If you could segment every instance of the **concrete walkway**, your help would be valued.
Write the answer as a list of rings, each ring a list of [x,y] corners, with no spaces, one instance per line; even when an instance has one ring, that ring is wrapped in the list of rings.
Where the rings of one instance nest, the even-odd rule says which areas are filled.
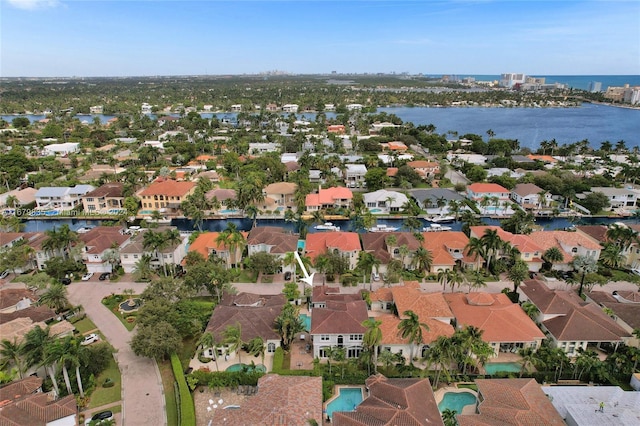
[[[129,343],[134,333],[128,331],[124,326],[101,302],[103,298],[113,293],[121,294],[124,289],[131,288],[138,294],[144,290],[147,284],[141,283],[122,282],[116,283],[94,281],[74,283],[68,286],[69,299],[71,303],[83,306],[87,314],[104,335],[106,339],[116,350],[115,356],[122,376],[122,424],[135,426],[142,425],[167,425],[165,402],[161,378],[156,362],[150,359],[136,356],[130,347]]]

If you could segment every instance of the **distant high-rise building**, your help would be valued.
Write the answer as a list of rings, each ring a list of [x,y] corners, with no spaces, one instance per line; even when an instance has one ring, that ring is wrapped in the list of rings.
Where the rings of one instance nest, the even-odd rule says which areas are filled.
[[[602,82],[595,81],[591,81],[590,83],[589,81],[588,91],[592,93],[601,92],[602,90]]]
[[[526,78],[526,74],[514,73],[506,73],[501,75],[499,86],[503,87],[510,88],[517,84],[521,84],[525,83]]]

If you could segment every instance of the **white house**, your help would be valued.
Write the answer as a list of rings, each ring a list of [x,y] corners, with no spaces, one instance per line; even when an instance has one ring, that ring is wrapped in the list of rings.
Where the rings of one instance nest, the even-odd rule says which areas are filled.
[[[282,111],[285,112],[293,113],[297,113],[299,108],[299,105],[295,104],[286,104],[282,106]]]
[[[178,243],[171,245],[159,250],[153,250],[143,245],[144,234],[151,230],[144,230],[123,244],[120,249],[120,263],[126,274],[134,272],[137,262],[145,255],[151,255],[151,266],[157,269],[161,269],[165,266],[180,265],[186,254],[186,247],[189,237],[181,235],[181,239]],[[153,232],[162,232],[170,228],[158,228]]]
[[[274,152],[279,150],[280,146],[278,143],[264,142],[258,142],[254,143],[249,143],[249,154],[261,154],[269,152]]]
[[[363,300],[354,300],[348,297],[342,300],[337,296],[325,301],[325,307],[312,309],[310,334],[313,342],[313,358],[328,359],[332,347],[345,348],[346,352],[346,358],[358,358],[363,349],[363,338],[366,330],[362,323],[368,319],[367,303]]]
[[[73,187],[43,187],[38,190],[35,195],[35,200],[37,205],[37,209],[46,210],[70,210],[82,203],[82,196],[94,190],[96,188],[91,185],[77,185]]]
[[[609,201],[610,205],[609,210],[620,209],[635,210],[637,207],[637,202],[640,197],[640,191],[635,189],[627,188],[597,187],[592,187],[590,191],[604,194]]]
[[[405,194],[395,191],[390,191],[382,189],[374,192],[364,194],[364,201],[365,205],[370,212],[376,214],[387,214],[400,212],[404,204],[408,202],[408,198]]]
[[[56,143],[45,146],[42,153],[45,156],[67,156],[72,153],[79,151],[79,143],[71,142],[67,142],[65,143]]]
[[[345,179],[347,187],[354,188],[361,187],[365,187],[365,176],[367,172],[367,167],[363,164],[346,164]]]
[[[526,184],[517,184],[511,192],[511,199],[513,200],[521,206],[527,208],[539,208],[550,205],[552,198],[551,194],[546,192],[535,184],[528,183]],[[544,192],[544,198],[541,196]]]

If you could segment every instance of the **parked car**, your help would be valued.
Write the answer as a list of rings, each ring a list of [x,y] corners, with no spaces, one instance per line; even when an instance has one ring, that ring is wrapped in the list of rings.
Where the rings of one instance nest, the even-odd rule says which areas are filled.
[[[374,273],[373,271],[372,276],[373,281],[380,281],[380,277],[379,273],[375,272]]]
[[[95,414],[91,417],[87,419],[86,418],[85,425],[90,425],[93,421],[93,424],[98,425],[103,422],[111,420],[113,420],[113,415],[112,411],[106,410],[108,411],[103,411]]]
[[[284,279],[287,281],[291,280],[292,276],[292,273],[290,271],[286,271],[284,274]]]
[[[94,274],[93,272],[90,272],[82,276],[82,281],[88,281],[92,278]]]
[[[84,345],[89,345],[96,342],[100,340],[100,339],[99,335],[95,333],[92,333],[84,337],[83,342],[82,340],[81,345],[86,346]]]
[[[4,279],[8,277],[9,273],[9,270],[5,270],[1,273],[0,274],[0,279]]]
[[[110,273],[106,272],[104,273],[103,273],[99,276],[99,280],[102,281],[106,280],[110,278]]]
[[[62,278],[60,281],[63,285],[67,285],[71,284],[71,280],[72,279],[64,277],[66,278]]]

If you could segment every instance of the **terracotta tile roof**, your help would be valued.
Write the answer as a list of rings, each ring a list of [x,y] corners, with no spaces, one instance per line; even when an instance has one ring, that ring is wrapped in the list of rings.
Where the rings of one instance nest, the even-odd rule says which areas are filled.
[[[298,237],[292,234],[286,233],[283,228],[275,227],[255,227],[248,233],[247,240],[248,245],[260,245],[262,244],[271,246],[269,253],[274,254],[282,254],[297,250]]]
[[[363,334],[366,328],[361,324],[368,319],[368,312],[366,302],[363,300],[345,302],[327,301],[326,308],[314,308],[311,320],[311,334],[331,334],[346,333]]]
[[[0,401],[11,400],[15,400],[34,393],[42,386],[43,379],[35,376],[29,376],[29,377],[16,381],[10,383],[0,388]]]
[[[382,333],[381,344],[396,344],[394,345],[409,344],[407,338],[403,339],[399,333],[398,325],[400,324],[401,319],[392,314],[384,314],[374,318],[382,323],[379,327]],[[433,342],[441,336],[451,337],[454,333],[454,329],[451,325],[435,319],[427,317],[420,317],[420,322],[424,323],[428,326],[428,330],[422,330],[423,343],[428,344]]]
[[[0,388],[0,425],[14,426],[43,426],[50,424],[56,420],[72,416],[76,416],[78,411],[74,394],[54,401],[50,400],[48,394],[40,393],[34,393],[42,386],[42,379],[31,376]]]
[[[477,194],[482,193],[510,193],[510,191],[502,186],[498,184],[494,183],[474,183],[467,186],[467,189]]]
[[[625,292],[619,291],[617,294],[627,300],[633,301],[636,303],[629,303],[621,302],[612,295],[608,293],[600,291],[592,291],[586,295],[600,305],[612,310],[616,317],[625,322],[630,327],[634,329],[640,329],[640,302],[640,292]]]
[[[322,285],[323,286],[314,286],[312,292],[312,303],[320,303],[329,301],[342,302],[349,302],[353,301],[364,300],[363,299],[360,293],[342,293],[339,287],[326,286]]]
[[[16,305],[20,300],[27,299],[34,303],[38,298],[34,296],[34,293],[28,290],[24,289],[2,289],[0,292],[0,311]]]
[[[621,341],[623,337],[630,337],[630,333],[623,329],[609,317],[595,304],[589,304],[586,306],[573,308],[567,314],[558,316],[542,322],[549,332],[559,341],[577,341],[600,342],[617,342]]]
[[[286,170],[289,172],[300,170],[301,166],[296,162],[294,161],[290,161],[285,163]]]
[[[152,196],[156,195],[173,196],[177,196],[182,197],[187,195],[195,187],[195,183],[187,181],[162,180],[158,179],[146,188],[139,192],[139,196]]]
[[[416,169],[417,168],[422,168],[420,169],[427,168],[425,169],[432,168],[439,168],[439,163],[435,162],[431,162],[422,160],[415,160],[417,161],[413,161],[406,163],[409,167]]]
[[[477,327],[483,331],[482,339],[486,342],[529,342],[544,339],[544,335],[530,318],[524,312],[519,305],[512,303],[505,294],[474,293],[470,294],[458,293],[447,293],[443,295],[456,318],[458,327],[470,325]],[[489,305],[490,299],[493,299],[493,303]]]
[[[274,374],[268,374],[258,379],[258,393],[241,403],[241,408],[236,410],[214,410],[211,424],[218,425],[227,424],[231,425],[272,426],[280,425],[295,426],[309,426],[309,419],[315,419],[319,424],[323,424],[322,413],[322,377],[294,376],[281,376]]]
[[[386,175],[389,177],[393,177],[397,175],[398,169],[399,168],[394,167],[390,167],[386,169]]]
[[[206,331],[211,332],[217,341],[221,341],[224,330],[229,326],[240,326],[243,341],[247,342],[256,337],[261,337],[265,340],[280,340],[279,336],[274,329],[274,320],[281,312],[286,301],[283,295],[253,295],[245,293],[234,295],[227,293],[216,307],[206,327]]]
[[[389,287],[381,287],[376,290],[370,293],[370,299],[373,301],[383,301],[392,302],[393,300],[392,289]]]
[[[400,247],[406,245],[410,252],[413,252],[420,247],[420,243],[411,232],[384,232],[382,233],[365,233],[361,235],[363,247],[365,251],[373,253],[374,256],[384,264],[388,263],[392,258],[391,254],[387,245],[386,241],[389,236],[396,236],[396,247]]]
[[[537,160],[549,163],[556,163],[557,161],[556,159],[549,155],[538,155],[530,154],[526,156],[532,160]]]
[[[335,204],[335,200],[343,200],[341,199],[351,200],[353,197],[352,191],[345,187],[331,187],[333,188],[322,189],[321,188],[317,194],[307,194],[306,199],[305,206],[314,206],[331,205]]]
[[[597,243],[593,241],[588,237],[578,232],[560,231],[535,231],[528,236],[545,251],[552,247],[557,247],[563,252],[564,258],[563,263],[569,263],[573,260],[574,254],[563,249],[562,245],[569,247],[582,247],[588,250],[601,250],[601,246]]]
[[[89,192],[83,196],[83,198],[92,197],[96,198],[105,197],[123,197],[123,192],[124,184],[117,182],[109,182]]]
[[[400,141],[393,141],[386,143],[386,145],[389,150],[399,150],[403,151],[408,149],[408,148],[405,143],[404,143]]]
[[[0,327],[2,327],[14,320],[23,318],[36,323],[43,323],[56,317],[55,312],[51,309],[44,305],[39,306],[32,306],[28,308],[6,313],[0,313]]]
[[[472,226],[470,228],[471,234],[469,235],[479,238],[483,236],[486,230],[496,230],[499,237],[504,241],[509,242],[512,246],[517,248],[522,253],[531,253],[540,252],[540,256],[544,252],[543,248],[527,235],[521,234],[513,234],[504,230],[498,226]]]
[[[453,266],[458,258],[451,253],[458,249],[460,254],[459,259],[466,263],[470,263],[482,260],[476,256],[469,256],[465,249],[470,239],[462,232],[454,231],[448,231],[446,232],[428,232],[422,233],[424,239],[422,246],[431,252],[433,259],[433,270],[441,265],[446,266]]]
[[[294,183],[286,182],[279,182],[268,185],[264,188],[263,192],[267,194],[289,194],[287,195],[293,194],[297,191],[298,185]]]
[[[394,303],[401,317],[405,311],[409,310],[418,315],[421,320],[428,318],[453,318],[453,314],[449,306],[441,293],[426,293],[421,291],[417,286],[418,282],[408,282],[403,286],[395,286],[391,288]]]
[[[125,242],[130,239],[130,236],[121,232],[121,228],[117,227],[99,226],[92,229],[87,233],[79,235],[79,239],[85,244],[85,252],[89,254],[101,254],[106,250],[113,246],[120,247]]]
[[[379,374],[366,379],[366,385],[369,390],[369,396],[358,406],[354,412],[333,412],[332,421],[336,426],[420,426],[443,425],[441,417],[432,390],[429,379],[389,379]]]
[[[361,249],[359,234],[354,232],[333,232],[311,233],[307,235],[305,249],[307,255],[313,260],[319,255],[332,250],[337,249],[342,252],[360,251]]]
[[[588,303],[582,300],[574,291],[556,290],[549,289],[542,281],[536,280],[526,280],[521,284],[520,289],[538,309],[542,314],[549,315],[564,315],[570,312],[574,308],[584,306]]]
[[[478,414],[458,415],[457,419],[459,426],[492,425],[539,426],[562,426],[566,424],[535,379],[477,379],[478,390],[482,398],[477,410]]]
[[[234,201],[237,197],[237,194],[235,190],[231,189],[223,189],[217,188],[219,189],[213,189],[205,193],[205,197],[211,201],[214,197],[220,202],[225,201],[230,199]]]

